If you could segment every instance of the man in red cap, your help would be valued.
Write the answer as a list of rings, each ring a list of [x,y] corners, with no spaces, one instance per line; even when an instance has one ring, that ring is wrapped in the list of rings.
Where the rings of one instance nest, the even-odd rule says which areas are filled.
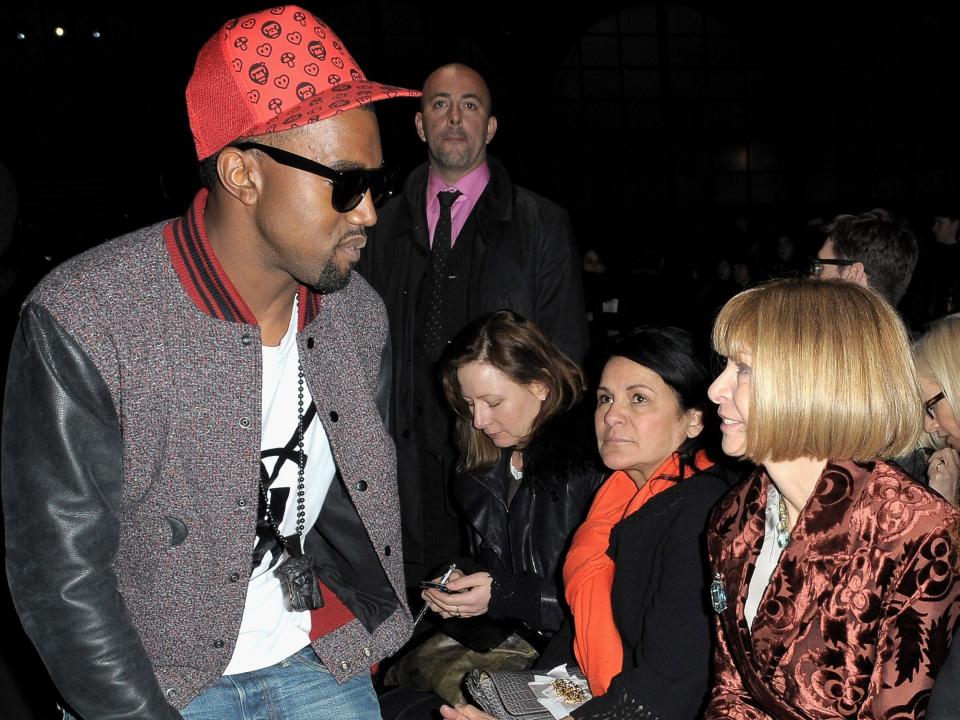
[[[41,282],[24,304],[9,366],[2,451],[8,577],[18,612],[72,714],[84,718],[378,718],[369,667],[404,644],[412,627],[404,592],[394,446],[383,425],[387,324],[381,301],[352,269],[378,216],[373,204],[389,190],[372,102],[419,93],[368,81],[331,28],[296,5],[231,19],[201,50],[186,92],[190,123],[206,184],[184,216],[118,238],[66,262]]]

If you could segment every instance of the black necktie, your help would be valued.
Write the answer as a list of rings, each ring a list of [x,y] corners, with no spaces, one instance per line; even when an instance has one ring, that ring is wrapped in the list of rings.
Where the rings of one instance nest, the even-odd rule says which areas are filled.
[[[446,262],[451,249],[452,231],[451,207],[456,199],[461,193],[456,190],[439,192],[437,196],[440,207],[440,212],[433,239],[428,270],[427,310],[422,342],[424,358],[431,362],[437,359],[443,350],[441,313],[442,291]]]

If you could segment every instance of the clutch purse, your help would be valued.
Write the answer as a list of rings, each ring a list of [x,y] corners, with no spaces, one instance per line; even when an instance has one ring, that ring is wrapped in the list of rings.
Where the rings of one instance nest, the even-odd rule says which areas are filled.
[[[554,720],[553,716],[539,701],[529,686],[535,679],[535,671],[507,671],[490,673],[479,670],[474,670],[466,676],[465,683],[468,692],[485,712],[500,720]],[[569,676],[579,679],[586,688],[586,680],[578,668],[569,668]],[[571,705],[571,710],[585,700],[582,696],[575,705]]]

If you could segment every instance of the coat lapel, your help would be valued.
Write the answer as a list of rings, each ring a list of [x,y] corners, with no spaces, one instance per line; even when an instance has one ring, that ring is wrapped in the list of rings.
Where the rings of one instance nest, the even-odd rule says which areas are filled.
[[[749,580],[756,562],[763,536],[764,509],[766,500],[766,479],[760,470],[747,481],[744,491],[726,496],[718,508],[713,525],[720,541],[711,554],[720,558],[716,568],[728,600],[728,607],[719,614],[725,636],[731,645],[738,645],[739,649],[731,647],[732,652],[752,657],[753,651],[749,629],[744,619],[744,608]]]
[[[811,621],[820,614],[823,603],[827,602],[837,581],[837,571],[849,557],[849,532],[856,532],[849,524],[849,513],[858,486],[850,469],[862,474],[863,470],[855,466],[829,464],[822,474],[792,533],[791,542],[784,550],[762,598],[751,636],[757,670],[765,681],[769,680],[790,650],[807,635]]]

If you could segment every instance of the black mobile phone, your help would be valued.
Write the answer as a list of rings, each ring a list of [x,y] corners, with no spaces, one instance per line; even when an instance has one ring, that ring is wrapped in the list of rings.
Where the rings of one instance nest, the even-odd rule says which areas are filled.
[[[419,584],[421,588],[426,589],[435,589],[445,593],[451,593],[446,584],[429,581],[421,581]]]

